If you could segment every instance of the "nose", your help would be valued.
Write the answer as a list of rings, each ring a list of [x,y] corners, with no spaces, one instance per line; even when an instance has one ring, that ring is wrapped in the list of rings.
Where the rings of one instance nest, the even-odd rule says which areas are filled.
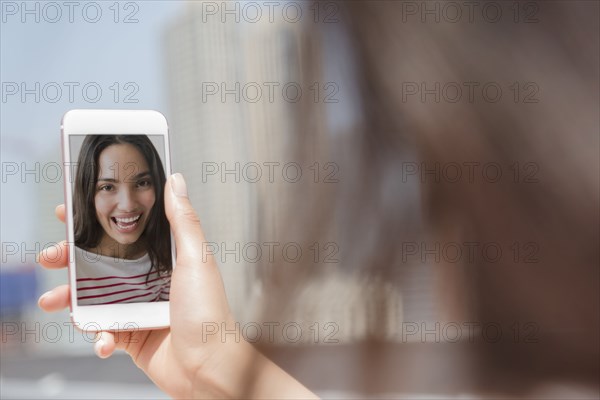
[[[130,187],[126,187],[119,190],[118,197],[118,210],[125,212],[130,212],[135,210],[137,205],[137,200],[134,191]]]

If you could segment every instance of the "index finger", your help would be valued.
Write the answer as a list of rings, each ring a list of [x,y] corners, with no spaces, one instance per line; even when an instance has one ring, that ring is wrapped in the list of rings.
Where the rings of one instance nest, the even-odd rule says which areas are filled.
[[[42,250],[38,255],[38,262],[46,268],[50,269],[54,269],[63,268],[67,266],[68,262],[68,253],[69,249],[68,245],[65,240],[58,243]]]
[[[55,214],[59,220],[61,220],[64,224],[65,220],[65,205],[63,204],[59,204],[55,209]]]

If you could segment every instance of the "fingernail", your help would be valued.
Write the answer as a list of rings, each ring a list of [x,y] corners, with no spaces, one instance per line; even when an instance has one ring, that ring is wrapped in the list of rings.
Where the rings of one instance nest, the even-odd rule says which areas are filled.
[[[51,290],[50,290],[41,295],[38,301],[38,304],[42,304],[46,299],[48,297],[49,297],[52,292]]]
[[[188,197],[187,186],[182,174],[178,173],[176,173],[172,175],[171,185],[173,190],[173,191],[177,196],[182,197]]]
[[[106,357],[102,352],[103,346],[104,348],[105,343],[103,339],[99,339],[94,345],[94,350],[97,356],[101,358],[106,358]]]

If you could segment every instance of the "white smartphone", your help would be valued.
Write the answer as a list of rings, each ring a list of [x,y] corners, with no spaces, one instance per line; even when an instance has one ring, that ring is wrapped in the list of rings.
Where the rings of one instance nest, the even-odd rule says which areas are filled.
[[[64,167],[67,240],[69,247],[69,277],[71,300],[71,319],[78,329],[91,332],[105,330],[115,331],[160,328],[169,326],[170,277],[175,264],[175,247],[164,205],[164,192],[166,179],[171,173],[168,127],[165,117],[160,112],[149,110],[70,110],[63,116],[61,130]]]

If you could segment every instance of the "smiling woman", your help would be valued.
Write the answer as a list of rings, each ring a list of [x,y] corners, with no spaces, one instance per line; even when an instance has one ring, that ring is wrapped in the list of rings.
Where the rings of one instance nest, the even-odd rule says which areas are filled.
[[[169,225],[164,212],[163,190],[166,179],[160,156],[147,135],[88,135],[82,143],[74,185],[74,214],[75,250],[78,304],[82,305],[169,300],[170,275],[172,268],[170,241],[163,239],[169,236]]]

